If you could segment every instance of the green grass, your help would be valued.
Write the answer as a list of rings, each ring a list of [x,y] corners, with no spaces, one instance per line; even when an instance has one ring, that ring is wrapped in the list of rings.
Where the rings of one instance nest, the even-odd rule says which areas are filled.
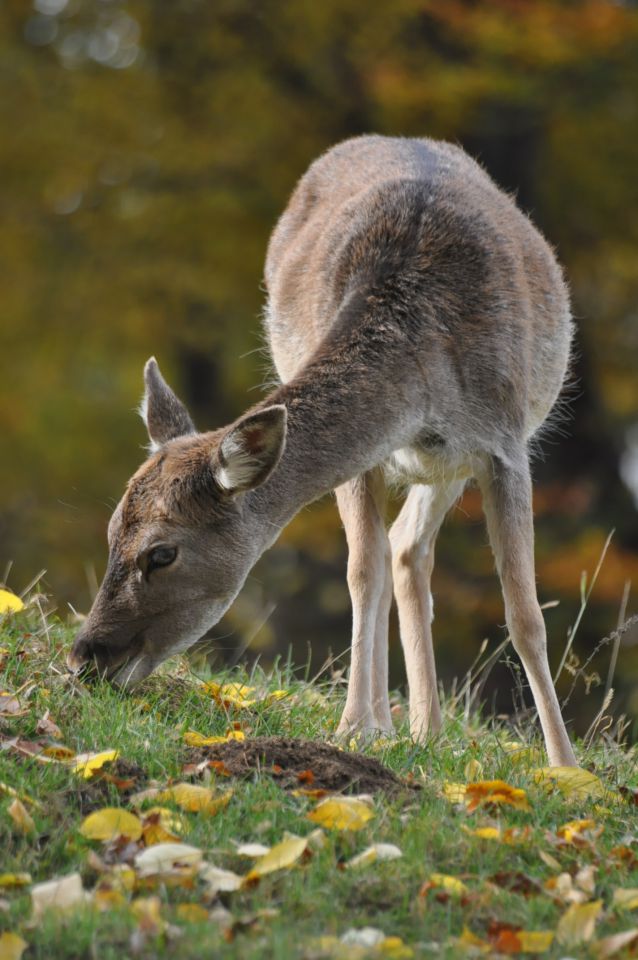
[[[544,892],[524,897],[488,881],[498,873],[522,873],[543,883],[557,873],[540,857],[550,853],[572,877],[582,866],[596,865],[594,897],[605,902],[595,939],[638,925],[638,916],[616,910],[611,900],[615,887],[638,887],[638,864],[615,858],[612,848],[629,843],[635,829],[636,807],[626,803],[567,798],[534,784],[532,760],[514,763],[502,745],[514,735],[506,727],[473,715],[468,722],[455,705],[447,703],[444,735],[425,746],[414,745],[401,727],[396,740],[362,747],[402,775],[412,774],[424,787],[419,794],[390,799],[375,797],[375,816],[359,833],[327,832],[325,845],[301,865],[264,877],[257,886],[221,896],[221,901],[238,923],[232,940],[214,919],[188,923],[178,917],[179,903],[202,903],[202,887],[165,886],[133,893],[131,897],[158,895],[167,929],[140,940],[129,904],[101,913],[87,907],[67,915],[52,913],[37,925],[31,922],[30,888],[1,889],[0,931],[18,932],[29,945],[25,958],[69,958],[176,957],[307,958],[329,955],[317,938],[343,935],[348,929],[373,926],[406,945],[380,956],[467,956],[466,950],[453,941],[466,927],[484,939],[490,921],[511,923],[529,930],[554,930],[566,908]],[[64,744],[77,752],[115,748],[124,759],[138,763],[149,780],[184,779],[180,771],[188,753],[182,733],[224,734],[231,720],[240,720],[247,735],[281,735],[329,741],[343,704],[343,686],[330,680],[303,683],[286,667],[267,676],[257,672],[247,681],[264,691],[285,688],[287,699],[229,715],[205,694],[184,663],[174,664],[129,695],[103,684],[87,688],[67,678],[63,663],[72,632],[53,620],[45,631],[34,607],[0,625],[0,689],[17,693],[26,713],[0,718],[0,781],[40,803],[31,809],[36,833],[19,835],[7,811],[12,798],[0,792],[0,872],[28,872],[35,884],[79,870],[88,891],[98,882],[89,854],[102,848],[81,835],[80,779],[63,763],[42,764],[7,748],[11,737],[36,738],[36,723],[47,709],[62,731]],[[288,830],[304,837],[316,827],[305,816],[316,800],[288,795],[266,774],[237,784],[229,806],[215,817],[186,812],[186,842],[202,849],[209,863],[244,874],[251,864],[234,853],[236,842],[278,843]],[[442,796],[445,781],[463,781],[469,760],[481,761],[483,779],[501,778],[528,791],[529,811],[506,806],[469,812]],[[581,765],[596,771],[607,786],[638,786],[636,751],[605,740],[579,751]],[[583,847],[556,845],[556,830],[568,820],[592,817],[603,830],[599,838]],[[354,870],[341,870],[342,863],[374,841],[399,845],[403,858]],[[531,828],[529,841],[516,847],[480,839],[463,831],[491,823]],[[419,890],[433,872],[459,877],[470,890],[466,898],[440,902],[433,890],[420,897]],[[595,956],[593,946],[568,947],[555,943],[544,957]],[[99,801],[103,805],[127,805],[113,785]],[[223,679],[248,680],[239,669]],[[526,742],[540,747],[532,732]]]

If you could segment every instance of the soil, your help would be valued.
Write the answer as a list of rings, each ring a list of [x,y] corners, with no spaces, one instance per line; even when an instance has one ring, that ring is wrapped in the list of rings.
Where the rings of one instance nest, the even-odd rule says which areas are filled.
[[[196,762],[206,760],[224,763],[224,774],[239,778],[251,778],[257,773],[271,775],[283,789],[303,789],[345,793],[397,793],[401,791],[420,789],[417,784],[400,778],[391,770],[375,759],[355,752],[345,752],[326,743],[277,737],[259,737],[242,741],[231,741],[193,750],[187,759]]]
[[[74,791],[74,798],[82,814],[86,815],[108,804],[115,790],[124,802],[129,795],[143,788],[149,778],[143,768],[134,762],[119,758],[112,763],[106,765],[89,780],[85,781],[79,781]]]

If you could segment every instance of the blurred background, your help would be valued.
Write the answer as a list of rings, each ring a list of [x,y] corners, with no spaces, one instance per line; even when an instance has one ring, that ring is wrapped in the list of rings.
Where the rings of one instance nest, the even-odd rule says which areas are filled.
[[[136,413],[144,360],[153,353],[203,429],[227,423],[260,397],[271,374],[260,334],[263,262],[269,233],[298,177],[315,157],[340,139],[365,132],[446,138],[465,146],[519,202],[555,246],[571,284],[578,331],[568,409],[535,462],[539,592],[546,609],[552,664],[557,665],[610,531],[615,530],[580,624],[560,689],[561,697],[577,682],[565,714],[582,734],[602,705],[612,644],[598,645],[615,628],[627,589],[626,616],[637,610],[638,571],[638,8],[634,2],[521,0],[393,0],[375,5],[359,0],[261,0],[4,0],[0,13],[2,141],[0,156],[0,577],[11,560],[8,584],[18,592],[41,570],[63,618],[71,606],[85,613],[106,565],[106,522],[129,476],[143,458],[144,428]],[[329,497],[301,513],[255,571],[240,599],[216,631],[218,657],[228,663],[287,656],[314,669],[348,647],[350,622],[344,537],[333,500]],[[436,651],[445,688],[464,675],[485,637],[493,650],[504,637],[502,603],[476,493],[470,491],[442,530],[434,579]],[[638,630],[622,635],[611,713],[638,713]],[[491,675],[483,696],[499,710],[511,710],[516,667],[500,665]],[[393,684],[405,684],[394,617],[391,650]]]

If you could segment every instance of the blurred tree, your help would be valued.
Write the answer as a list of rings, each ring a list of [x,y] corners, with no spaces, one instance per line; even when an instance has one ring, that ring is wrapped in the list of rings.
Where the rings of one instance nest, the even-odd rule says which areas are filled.
[[[597,0],[396,1],[371,6],[359,0],[325,0],[321,3],[186,0],[6,0],[0,15],[0,75],[2,86],[0,277],[3,293],[0,400],[3,460],[0,478],[0,560],[15,560],[11,581],[18,588],[42,565],[60,602],[88,606],[84,566],[103,568],[106,550],[104,531],[110,509],[141,454],[144,432],[132,412],[139,396],[142,363],[154,352],[204,428],[228,421],[257,397],[250,389],[273,378],[258,329],[261,271],[268,235],[297,177],[314,157],[340,138],[363,132],[445,137],[463,143],[522,204],[556,245],[572,285],[578,330],[569,418],[537,464],[539,585],[542,597],[564,600],[547,618],[558,647],[577,609],[581,569],[591,570],[610,527],[617,530],[602,577],[581,630],[580,649],[588,650],[611,628],[625,578],[638,582],[638,471],[635,438],[638,418],[638,275],[635,171],[638,167],[638,12],[634,4]],[[321,656],[347,647],[349,609],[342,585],[343,545],[333,505],[327,501],[300,516],[259,571],[264,587],[250,587],[228,622],[243,638],[251,635],[273,596],[287,594],[253,642],[261,653],[285,650],[301,631]],[[439,595],[437,633],[447,679],[486,633],[495,638],[502,611],[475,495],[470,491],[442,537],[436,583]],[[626,651],[623,674],[627,697],[638,672],[638,659]]]

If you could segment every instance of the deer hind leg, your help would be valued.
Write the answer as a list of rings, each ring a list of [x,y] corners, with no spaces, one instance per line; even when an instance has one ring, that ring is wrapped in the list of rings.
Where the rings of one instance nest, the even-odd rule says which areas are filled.
[[[413,485],[390,532],[394,589],[398,610],[401,640],[404,651],[409,691],[410,730],[415,740],[424,741],[428,735],[437,733],[441,726],[441,713],[438,692],[431,629],[433,614],[430,584],[434,560],[434,547],[437,534],[447,512],[462,492],[464,483],[456,481],[446,485]]]
[[[392,595],[389,545],[384,523],[385,501],[385,488],[381,471],[374,470],[343,485],[336,490],[337,501],[349,548],[348,569],[348,584],[352,603],[353,625],[350,674],[345,708],[337,733],[342,736],[349,733],[392,729],[388,692],[388,618]]]
[[[576,759],[563,720],[548,664],[546,633],[543,616],[537,599],[534,562],[534,540],[531,479],[527,451],[521,450],[512,463],[506,464],[493,457],[490,470],[479,478],[490,539],[502,585],[507,626],[514,646],[522,661],[538,712],[551,765],[576,765]]]

